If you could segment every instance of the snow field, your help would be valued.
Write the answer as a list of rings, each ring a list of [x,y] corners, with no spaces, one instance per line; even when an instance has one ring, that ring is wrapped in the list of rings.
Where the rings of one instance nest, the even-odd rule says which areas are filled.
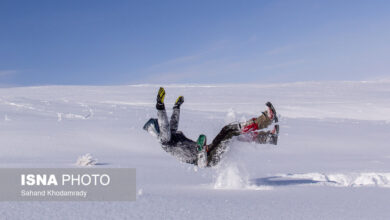
[[[182,108],[179,128],[189,138],[196,139],[200,133],[206,134],[210,142],[226,123],[245,120],[258,115],[265,110],[264,102],[272,101],[280,118],[280,134],[277,146],[243,143],[233,140],[220,166],[212,169],[200,169],[182,163],[162,150],[158,142],[141,128],[150,117],[156,117],[155,98],[159,85],[113,86],[61,86],[0,88],[0,167],[77,167],[77,158],[79,164],[100,167],[134,167],[137,171],[137,187],[138,197],[136,202],[82,202],[54,203],[46,202],[0,202],[0,219],[207,219],[389,219],[390,153],[389,139],[390,125],[390,82],[316,82],[258,85],[166,85],[166,104],[169,115],[176,96],[185,95],[185,102]]]

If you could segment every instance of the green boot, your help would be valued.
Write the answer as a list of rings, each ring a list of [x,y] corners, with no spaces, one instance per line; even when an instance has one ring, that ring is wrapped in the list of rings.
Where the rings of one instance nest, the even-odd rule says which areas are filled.
[[[201,134],[198,138],[197,143],[197,152],[198,150],[197,158],[198,156],[197,165],[201,168],[203,168],[207,166],[207,156],[206,145],[207,139],[205,135]]]

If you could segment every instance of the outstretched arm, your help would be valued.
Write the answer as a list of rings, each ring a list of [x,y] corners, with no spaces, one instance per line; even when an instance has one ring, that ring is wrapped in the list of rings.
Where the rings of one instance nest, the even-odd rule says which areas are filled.
[[[211,144],[207,146],[207,156],[208,166],[212,166],[216,165],[219,161],[222,154],[226,150],[226,146],[225,143],[235,136],[237,136],[241,134],[238,124],[230,124],[225,126],[224,126],[217,136],[214,139]]]

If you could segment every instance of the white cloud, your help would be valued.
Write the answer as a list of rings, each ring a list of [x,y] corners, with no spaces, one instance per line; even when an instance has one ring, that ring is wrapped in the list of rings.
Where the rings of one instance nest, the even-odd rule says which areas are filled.
[[[303,59],[299,59],[297,60],[293,60],[279,63],[271,65],[264,66],[264,69],[270,70],[275,69],[282,68],[294,65],[303,64],[305,63],[305,60]]]
[[[15,70],[0,70],[0,77],[11,75],[13,75],[17,73],[17,71]]]
[[[244,76],[252,75],[256,72],[263,69],[257,60],[240,60],[224,59],[202,59],[195,62],[187,63],[183,65],[172,66],[155,71],[151,74],[147,74],[146,81],[155,83],[158,82],[170,83],[181,82],[225,82],[240,79],[242,80]]]
[[[148,67],[142,71],[145,75],[143,80],[154,83],[158,82],[165,83],[192,82],[200,82],[204,83],[211,82],[234,82],[238,81],[242,82],[246,81],[265,80],[272,70],[278,71],[286,67],[297,66],[306,63],[304,59],[287,59],[285,57],[283,62],[280,57],[271,56],[271,54],[278,55],[295,49],[297,46],[290,45],[279,47],[267,52],[252,50],[249,52],[247,51],[250,46],[252,41],[256,41],[256,35],[251,35],[248,41],[242,42],[238,42],[220,41],[209,47],[196,53],[190,54],[172,59],[165,62]]]

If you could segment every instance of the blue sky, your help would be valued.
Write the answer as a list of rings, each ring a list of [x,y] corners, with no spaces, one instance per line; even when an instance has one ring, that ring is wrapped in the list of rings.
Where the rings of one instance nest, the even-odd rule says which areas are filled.
[[[114,0],[40,1],[0,0],[0,85],[44,85],[59,84],[98,85],[156,83],[266,83],[304,81],[339,80],[373,80],[390,78],[390,12],[390,1],[324,1],[309,0],[305,1],[244,1],[215,0],[173,1],[126,1]]]

